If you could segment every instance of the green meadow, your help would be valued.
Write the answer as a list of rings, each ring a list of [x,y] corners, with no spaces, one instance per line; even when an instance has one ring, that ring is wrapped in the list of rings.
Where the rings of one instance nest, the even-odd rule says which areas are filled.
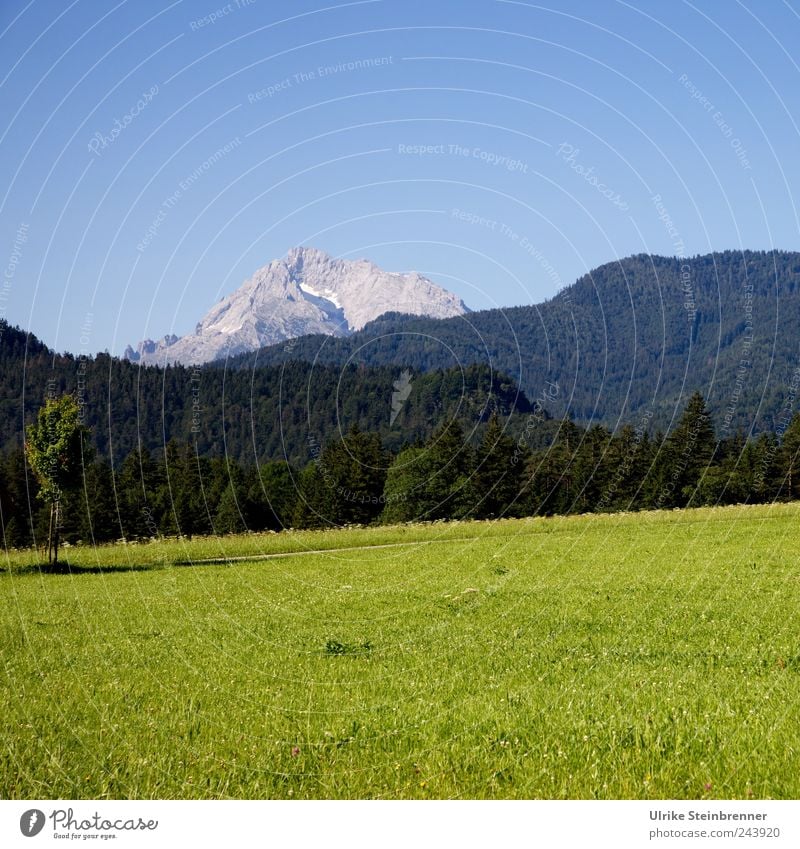
[[[36,552],[8,552],[0,580],[1,739],[0,796],[7,798],[798,798],[800,790],[800,504],[347,529],[65,549],[69,573],[41,573]]]

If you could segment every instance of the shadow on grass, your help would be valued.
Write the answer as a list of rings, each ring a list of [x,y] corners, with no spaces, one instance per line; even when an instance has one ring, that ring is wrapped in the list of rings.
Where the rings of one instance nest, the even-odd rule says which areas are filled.
[[[43,575],[61,575],[104,574],[157,571],[174,568],[212,566],[230,564],[240,560],[245,561],[264,559],[264,555],[255,555],[251,557],[240,557],[188,560],[181,560],[170,562],[94,565],[72,564],[68,562],[31,564],[20,566],[8,566],[0,569],[0,575],[13,575],[17,576],[34,574]],[[266,555],[270,558],[275,557],[292,556],[296,553],[281,554]]]
[[[24,566],[5,568],[2,573],[17,575],[42,574],[59,575],[104,574],[130,572],[140,572],[153,571],[168,568],[165,564],[156,563],[148,564],[83,565],[60,562],[56,564],[49,563],[31,564]]]
[[[263,559],[263,555],[251,557],[242,557],[189,560],[182,560],[171,562],[94,565],[72,564],[63,561],[56,564],[42,563],[0,568],[0,575],[11,575],[18,576],[35,574],[40,575],[75,575],[106,574],[156,571],[174,568],[212,566],[230,564],[239,560],[246,561]],[[292,556],[290,555],[270,555],[270,557],[277,556]]]

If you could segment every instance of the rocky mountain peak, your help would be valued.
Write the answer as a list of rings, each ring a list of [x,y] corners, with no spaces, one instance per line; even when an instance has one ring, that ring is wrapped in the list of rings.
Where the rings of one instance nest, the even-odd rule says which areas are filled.
[[[404,274],[383,271],[367,259],[349,260],[335,258],[314,247],[295,247],[282,259],[274,260],[256,271],[241,287],[214,306],[197,325],[194,333],[180,338],[169,336],[158,342],[147,340],[134,348],[128,346],[124,356],[134,361],[153,364],[178,363],[192,365],[251,351],[261,347],[312,333],[342,336],[360,329],[368,322],[389,311],[443,318],[465,313],[469,310],[459,298],[416,272]]]

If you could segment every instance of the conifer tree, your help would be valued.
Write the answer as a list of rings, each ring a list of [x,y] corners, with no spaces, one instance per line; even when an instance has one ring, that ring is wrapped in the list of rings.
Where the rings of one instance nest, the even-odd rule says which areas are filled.
[[[321,471],[319,462],[313,460],[301,471],[299,478],[298,495],[294,510],[292,523],[294,527],[303,529],[324,527],[334,523],[331,517],[333,506],[330,488]]]
[[[698,497],[697,488],[704,473],[709,466],[715,453],[716,441],[713,425],[702,394],[695,391],[688,402],[680,421],[667,440],[667,456],[669,471],[669,479],[665,486],[665,494],[672,503],[662,506],[684,506],[694,503]]]
[[[243,492],[232,480],[223,492],[218,505],[214,521],[214,533],[220,534],[243,533],[247,528],[243,512],[247,509],[242,499]]]
[[[343,439],[332,442],[323,451],[320,460],[320,469],[328,494],[329,511],[328,520],[337,525],[352,523],[361,524],[372,522],[380,513],[382,508],[381,496],[383,492],[388,461],[378,434],[362,432],[354,425]]]
[[[86,466],[83,485],[76,500],[80,505],[80,520],[76,527],[75,538],[93,544],[111,541],[119,536],[119,524],[114,489],[113,471],[105,460]]]
[[[434,471],[429,450],[420,444],[402,449],[388,470],[384,490],[384,507],[381,519],[387,523],[418,521],[427,520],[429,512],[435,505],[427,486]]]
[[[471,514],[477,518],[495,518],[506,515],[513,505],[519,511],[521,506],[517,503],[523,486],[524,464],[516,454],[516,443],[504,431],[496,415],[493,415],[487,426],[475,459],[475,469],[470,479],[471,499]]]
[[[786,495],[791,499],[797,498],[800,494],[800,413],[796,413],[784,433],[781,444],[781,461]]]
[[[274,461],[249,469],[246,473],[247,498],[249,509],[249,525],[255,530],[279,530],[290,527],[298,496],[299,481],[287,461]]]
[[[156,463],[148,451],[140,449],[131,452],[123,461],[116,479],[117,501],[119,508],[119,516],[116,523],[123,537],[129,539],[143,539],[155,537],[161,532],[175,532],[174,523],[170,522],[169,495],[166,485],[163,463]]]

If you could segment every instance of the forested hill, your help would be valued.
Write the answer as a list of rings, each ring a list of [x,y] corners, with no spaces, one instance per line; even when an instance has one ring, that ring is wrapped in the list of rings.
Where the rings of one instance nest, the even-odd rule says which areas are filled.
[[[638,255],[601,266],[541,305],[491,310],[443,320],[385,315],[348,339],[310,336],[238,358],[237,365],[275,364],[289,360],[362,363],[372,365],[403,363],[420,370],[451,367],[457,363],[486,363],[511,376],[533,400],[551,384],[559,384],[558,398],[547,406],[556,418],[568,413],[579,422],[601,422],[613,428],[619,421],[651,423],[653,427],[669,428],[694,389],[705,394],[720,437],[742,430],[778,430],[783,407],[792,405],[800,381],[794,371],[800,366],[800,252],[726,252],[683,259]]]
[[[230,455],[244,463],[283,457],[301,465],[352,424],[380,434],[389,450],[425,437],[454,409],[469,434],[493,404],[502,412],[524,412],[537,401],[557,420],[568,414],[578,422],[603,422],[613,429],[621,421],[667,431],[694,389],[706,395],[720,439],[755,428],[781,433],[800,391],[800,253],[727,252],[683,260],[640,255],[602,266],[541,305],[480,312],[443,320],[386,315],[349,338],[305,337],[227,362],[227,366],[146,368],[102,354],[89,358],[55,354],[33,337],[0,321],[0,447],[20,446],[24,423],[31,421],[47,394],[77,393],[101,455],[122,459],[137,445],[156,451],[172,438],[193,443],[206,456]],[[394,386],[407,366],[412,372],[407,388]],[[393,398],[408,393],[392,423]]]
[[[75,393],[100,455],[120,462],[139,445],[147,451],[162,451],[170,440],[193,444],[204,457],[226,456],[244,464],[283,459],[300,466],[316,456],[320,449],[353,426],[380,434],[385,446],[392,451],[430,436],[437,425],[454,415],[475,441],[492,412],[511,417],[512,425],[531,409],[528,400],[511,380],[482,365],[416,374],[398,366],[315,366],[301,362],[233,372],[218,368],[144,367],[103,354],[91,358],[55,354],[36,338],[0,321],[0,451],[20,448],[25,424],[31,422],[47,396]],[[555,425],[541,421],[542,440],[548,439]]]

